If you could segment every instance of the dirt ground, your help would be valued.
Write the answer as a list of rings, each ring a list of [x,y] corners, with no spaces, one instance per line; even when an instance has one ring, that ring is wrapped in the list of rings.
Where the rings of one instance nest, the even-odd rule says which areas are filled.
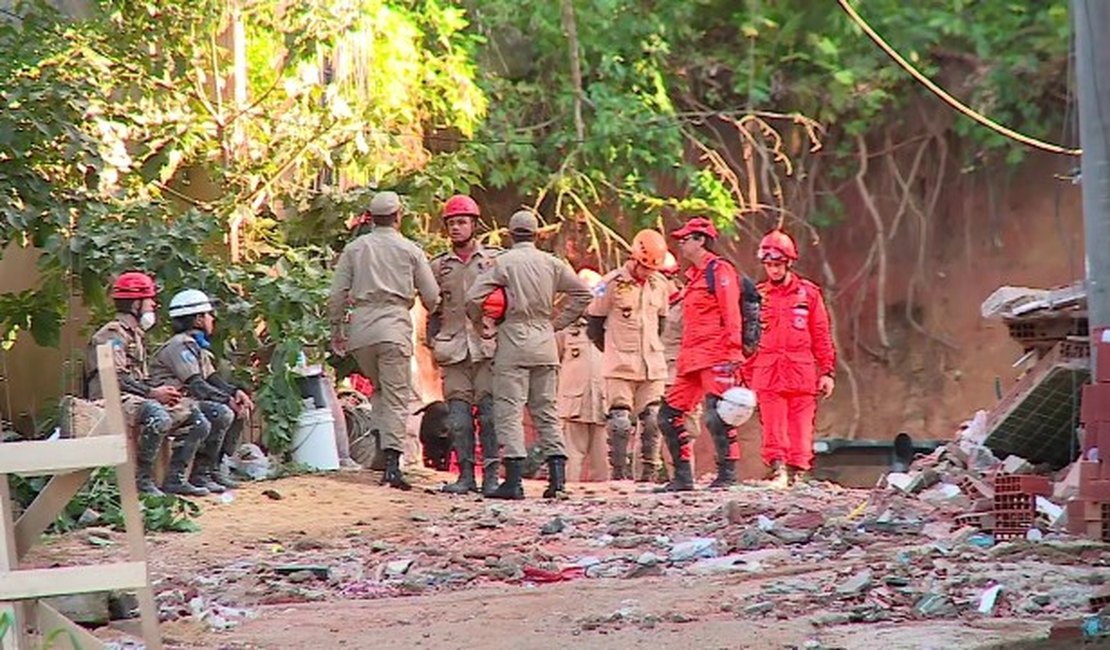
[[[494,504],[476,497],[449,497],[430,492],[446,475],[424,477],[425,490],[403,494],[377,486],[375,472],[293,477],[243,486],[229,503],[204,499],[199,533],[149,535],[148,544],[165,639],[169,648],[553,648],[695,647],[700,648],[976,648],[1044,637],[1053,621],[1073,613],[1086,596],[1059,596],[1036,616],[1018,609],[1024,591],[1051,591],[1077,576],[1110,568],[1110,550],[1042,554],[1028,561],[993,554],[971,548],[909,560],[929,537],[867,534],[844,522],[874,505],[874,494],[827,485],[780,492],[745,487],[723,492],[702,491],[678,496],[641,493],[633,483],[575,485],[570,500],[551,503],[538,499],[542,484],[528,484],[528,501]],[[687,563],[667,561],[667,546],[708,534],[721,541],[721,555],[743,549],[761,558],[749,570],[699,573]],[[35,553],[33,562],[44,565],[118,556],[125,546],[121,533],[112,533],[109,547],[89,545],[87,530],[60,538]],[[938,618],[918,617],[884,581],[937,591],[941,583],[959,610]],[[974,612],[976,593],[1011,569],[1030,585],[1007,582],[1012,600],[989,617]],[[781,543],[761,533],[762,517],[822,531],[800,542]],[[603,568],[621,562],[636,569],[611,576],[567,569],[590,555]],[[875,574],[869,594],[841,593],[843,583],[862,569]],[[521,571],[532,566],[562,571],[566,579],[549,583]],[[326,568],[327,579],[279,573],[289,565]],[[413,562],[406,575],[389,575],[396,560]],[[553,533],[540,530],[558,519],[565,527]],[[643,556],[655,552],[659,563],[644,564]],[[119,632],[102,628],[100,637],[115,638]]]

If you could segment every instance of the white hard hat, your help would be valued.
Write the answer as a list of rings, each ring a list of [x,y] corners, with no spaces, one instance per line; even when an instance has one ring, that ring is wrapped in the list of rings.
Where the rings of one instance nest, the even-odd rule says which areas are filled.
[[[201,291],[193,289],[188,289],[180,292],[173,296],[168,308],[168,313],[171,318],[209,313],[215,311],[212,302],[206,294]]]
[[[734,387],[725,391],[718,402],[716,408],[718,414],[722,421],[731,426],[739,426],[748,421],[754,413],[757,401],[754,392],[747,388],[741,387]]]

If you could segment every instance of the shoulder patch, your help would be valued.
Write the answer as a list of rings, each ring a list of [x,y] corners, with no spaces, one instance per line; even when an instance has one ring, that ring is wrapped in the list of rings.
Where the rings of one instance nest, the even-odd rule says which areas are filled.
[[[605,295],[607,288],[608,283],[604,281],[601,281],[593,288],[592,293],[594,297],[601,297]]]
[[[195,354],[191,350],[187,348],[183,348],[180,353],[180,356],[183,361],[188,364],[196,364],[198,360]]]

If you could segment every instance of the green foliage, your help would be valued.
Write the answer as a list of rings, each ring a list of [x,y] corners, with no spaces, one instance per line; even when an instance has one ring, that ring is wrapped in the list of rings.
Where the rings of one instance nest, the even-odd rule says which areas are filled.
[[[419,214],[443,197],[423,171],[443,172],[466,188],[478,178],[463,156],[453,155],[431,166],[423,138],[427,129],[451,129],[463,135],[472,133],[486,110],[486,98],[477,88],[465,13],[453,5],[432,1],[411,4],[369,0],[250,3],[244,10],[249,68],[245,98],[235,97],[232,57],[220,37],[232,20],[227,3],[205,0],[194,2],[100,0],[87,20],[66,20],[42,3],[16,3],[16,19],[0,21],[0,94],[6,109],[0,116],[0,249],[11,243],[40,248],[41,285],[36,290],[0,296],[0,328],[7,333],[27,330],[41,344],[57,345],[68,297],[75,288],[99,320],[111,312],[105,289],[113,274],[136,267],[157,275],[167,297],[181,288],[199,288],[221,299],[218,345],[256,382],[275,443],[285,440],[300,407],[285,370],[300,345],[321,361],[328,327],[323,313],[332,251],[346,235],[343,220],[364,208],[367,192],[341,192],[339,184],[386,182],[412,185],[411,205]]]
[[[40,248],[41,284],[33,291],[0,295],[0,331],[28,333],[41,343],[55,345],[74,289],[100,319],[109,315],[104,285],[117,272],[135,266],[156,273],[167,292],[197,287],[221,299],[218,346],[255,382],[273,452],[286,445],[301,405],[289,369],[302,345],[314,362],[324,358],[327,329],[323,311],[332,255],[348,236],[346,223],[365,208],[370,185],[402,192],[412,217],[402,225],[432,253],[445,246],[434,214],[447,195],[482,187],[539,207],[549,220],[587,220],[593,249],[672,214],[705,213],[730,233],[743,218],[773,218],[790,211],[782,189],[794,159],[820,159],[824,180],[846,179],[856,170],[855,136],[900,139],[926,122],[945,133],[968,160],[1020,160],[1023,148],[961,117],[955,117],[866,38],[835,3],[707,0],[584,0],[532,3],[491,0],[463,5],[436,0],[265,0],[241,5],[247,71],[236,85],[234,57],[223,36],[234,18],[229,4],[215,0],[98,0],[88,19],[67,20],[41,2],[15,3],[17,18],[0,22],[0,248],[13,244]],[[1030,135],[1054,139],[1066,110],[1069,22],[1066,2],[856,0],[855,4],[876,30],[927,75],[986,115]],[[821,228],[843,221],[843,207],[824,196],[805,217]],[[564,22],[571,7],[578,40],[571,44]],[[570,71],[572,47],[582,70],[577,89]]]
[[[90,509],[100,514],[98,523],[109,526],[117,530],[123,530],[125,525],[118,486],[113,468],[101,468],[93,471],[89,481],[66,506],[51,527],[52,532],[61,533],[77,529],[82,515]],[[159,496],[140,494],[145,530],[152,532],[194,532],[200,529],[193,519],[200,514],[200,508],[194,503],[173,495]],[[25,478],[12,475],[9,480],[13,500],[25,509],[45,487],[50,477],[37,477]]]

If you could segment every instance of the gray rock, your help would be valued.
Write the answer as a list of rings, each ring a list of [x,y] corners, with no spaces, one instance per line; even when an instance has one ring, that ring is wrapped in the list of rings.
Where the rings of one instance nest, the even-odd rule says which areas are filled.
[[[836,590],[839,595],[845,597],[852,597],[857,596],[869,589],[872,583],[872,571],[869,569],[863,569],[845,582],[839,585]]]
[[[766,601],[761,601],[748,606],[744,608],[743,613],[748,616],[759,616],[767,613],[773,610],[775,606],[774,602]]]
[[[546,535],[552,535],[560,533],[564,531],[566,527],[564,520],[560,517],[556,516],[556,517],[544,524],[540,530],[541,534]]]
[[[87,625],[98,626],[107,624],[110,620],[109,597],[108,592],[91,593],[61,596],[47,599],[43,601],[57,610],[64,616],[75,622]]]

